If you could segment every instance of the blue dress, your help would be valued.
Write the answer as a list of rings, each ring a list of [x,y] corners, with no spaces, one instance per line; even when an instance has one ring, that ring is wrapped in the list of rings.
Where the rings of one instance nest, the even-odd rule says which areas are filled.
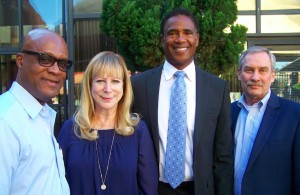
[[[73,129],[74,125],[74,121],[70,118],[63,125],[58,136],[58,142],[63,151],[66,173],[66,177],[70,187],[71,195],[135,195],[142,194],[157,195],[158,171],[153,143],[150,136],[148,129],[145,123],[141,120],[135,128],[134,135],[126,136],[115,134],[107,176],[105,182],[106,190],[101,189],[102,182],[99,170],[96,152],[96,142],[78,138],[75,134]],[[103,178],[104,179],[113,136],[115,130],[98,130],[99,139],[97,139],[100,164]]]

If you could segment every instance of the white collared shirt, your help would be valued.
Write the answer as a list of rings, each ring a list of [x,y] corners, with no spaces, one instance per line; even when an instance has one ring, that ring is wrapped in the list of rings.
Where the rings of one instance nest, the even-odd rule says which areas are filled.
[[[164,173],[165,156],[167,143],[168,124],[169,110],[171,92],[172,86],[175,81],[174,74],[178,70],[173,66],[166,61],[164,62],[160,83],[159,95],[158,104],[158,117],[159,139],[159,180],[165,182]],[[193,162],[193,142],[194,130],[195,118],[196,96],[196,78],[195,65],[193,61],[191,64],[182,70],[186,73],[187,77],[184,78],[186,84],[187,92],[187,122],[186,145],[186,149],[185,174],[184,181],[189,181],[193,180],[193,168],[192,170]]]
[[[59,148],[53,133],[56,112],[46,104],[42,105],[27,91],[20,85],[15,81],[10,90],[0,96],[0,185],[0,195],[13,194],[45,194],[66,195],[70,194],[68,185],[66,180],[62,152]]]

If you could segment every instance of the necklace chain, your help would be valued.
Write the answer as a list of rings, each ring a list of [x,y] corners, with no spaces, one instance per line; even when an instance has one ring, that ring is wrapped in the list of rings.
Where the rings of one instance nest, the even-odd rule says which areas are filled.
[[[104,178],[103,177],[100,165],[100,163],[98,151],[98,147],[97,138],[95,141],[96,145],[96,149],[97,159],[99,170],[102,182],[101,189],[104,190],[106,189],[105,181],[106,181],[108,171],[109,167],[110,159],[113,145],[115,136],[115,130],[114,133],[111,144],[109,156],[108,158],[106,170]]]

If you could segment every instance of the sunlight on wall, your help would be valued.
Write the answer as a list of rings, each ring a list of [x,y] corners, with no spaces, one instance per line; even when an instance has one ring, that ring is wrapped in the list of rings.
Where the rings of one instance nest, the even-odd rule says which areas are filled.
[[[300,31],[300,15],[262,15],[261,18],[261,32],[264,33],[299,33]]]

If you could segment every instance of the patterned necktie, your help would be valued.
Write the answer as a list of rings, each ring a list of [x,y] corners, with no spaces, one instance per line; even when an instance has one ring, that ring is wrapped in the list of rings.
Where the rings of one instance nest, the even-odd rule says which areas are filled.
[[[167,146],[165,160],[164,174],[165,178],[171,186],[175,189],[181,183],[184,178],[185,168],[185,162],[186,140],[187,123],[186,117],[187,119],[186,108],[186,87],[184,79],[186,75],[184,71],[177,71],[174,75],[176,79],[175,83],[173,84],[171,93],[168,125]]]

